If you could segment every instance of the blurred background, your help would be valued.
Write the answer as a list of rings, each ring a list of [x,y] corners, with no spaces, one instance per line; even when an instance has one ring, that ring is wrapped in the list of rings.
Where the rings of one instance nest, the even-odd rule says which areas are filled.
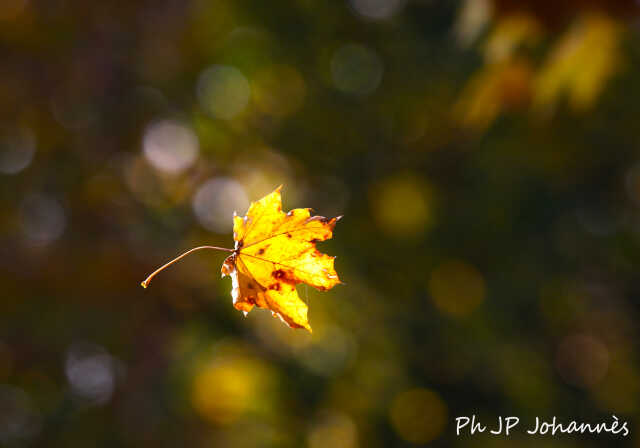
[[[640,446],[640,362],[638,351],[640,232],[640,24],[637,1],[383,0],[312,1],[208,0],[103,1],[57,0],[1,0],[0,15],[0,446],[96,447],[322,447],[343,448],[429,445],[439,447],[571,447]],[[139,284],[154,268],[187,249],[204,243],[232,247],[232,211],[244,214],[249,204],[283,183],[284,208],[313,207],[320,216],[345,216],[321,251],[337,256],[336,267],[345,284],[323,294],[301,284],[299,294],[309,305],[314,334],[289,329],[266,311],[256,309],[245,318],[231,306],[231,280],[219,278],[224,253],[199,252],[161,274],[146,291]],[[523,431],[538,417],[609,423],[612,413],[631,424],[631,436],[528,437]],[[501,414],[521,417],[520,431],[512,437],[455,437],[455,417],[473,414],[489,425]]]

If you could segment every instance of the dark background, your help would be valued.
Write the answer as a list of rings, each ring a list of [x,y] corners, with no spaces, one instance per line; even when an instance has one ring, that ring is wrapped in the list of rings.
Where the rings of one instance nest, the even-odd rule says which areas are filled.
[[[640,26],[634,1],[512,1],[360,0],[338,1],[161,0],[149,1],[1,0],[0,15],[0,445],[56,447],[324,447],[341,448],[402,446],[555,447],[636,446],[640,396],[640,361],[637,356],[640,285],[640,141]],[[218,275],[225,253],[200,253],[163,272],[146,291],[138,285],[159,264],[200,243],[232,247],[231,214],[283,184],[284,208],[312,207],[323,216],[345,215],[331,239],[320,250],[337,256],[336,267],[345,284],[323,293],[301,284],[298,292],[309,305],[313,334],[288,328],[264,310],[254,310],[245,318],[231,306],[231,281]],[[590,435],[526,436],[535,417],[610,423],[614,414],[630,425],[630,436]],[[455,436],[454,417],[473,414],[492,426],[499,415],[517,415],[523,420],[514,436]]]

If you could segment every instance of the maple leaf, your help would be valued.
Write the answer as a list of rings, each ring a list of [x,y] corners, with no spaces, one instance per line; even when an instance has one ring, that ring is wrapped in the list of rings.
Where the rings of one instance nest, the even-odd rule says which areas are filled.
[[[334,257],[319,252],[315,243],[332,238],[333,229],[340,217],[330,219],[320,216],[311,216],[309,208],[294,209],[285,214],[282,210],[280,188],[250,205],[245,217],[234,216],[234,249],[203,246],[192,249],[158,269],[143,282],[142,286],[146,288],[152,277],[162,270],[195,250],[214,249],[232,252],[222,265],[222,276],[232,276],[232,294],[234,307],[246,314],[255,306],[269,310],[292,328],[304,328],[311,331],[307,316],[308,308],[298,295],[296,285],[302,282],[325,292],[340,282],[334,267]]]

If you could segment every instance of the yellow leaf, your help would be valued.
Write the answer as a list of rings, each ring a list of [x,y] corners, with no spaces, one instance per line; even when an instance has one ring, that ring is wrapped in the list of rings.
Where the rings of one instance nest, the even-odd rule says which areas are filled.
[[[325,292],[340,282],[334,267],[334,257],[318,252],[316,242],[331,239],[334,225],[340,217],[330,219],[319,216],[311,216],[309,209],[294,209],[285,214],[282,210],[280,188],[256,202],[252,203],[245,217],[234,216],[234,233],[235,247],[233,253],[225,261],[222,267],[222,276],[231,275],[233,284],[232,296],[234,305],[237,309],[247,313],[255,306],[268,309],[292,328],[305,328],[311,331],[307,316],[308,306],[298,297],[295,284],[305,283]]]
[[[275,317],[279,317],[292,328],[304,328],[311,331],[307,316],[308,307],[297,295],[296,284],[305,283],[325,292],[340,282],[334,267],[334,258],[316,250],[316,243],[332,238],[333,229],[340,217],[330,219],[320,216],[310,216],[310,209],[295,209],[286,213],[282,212],[280,186],[274,192],[251,204],[245,217],[234,216],[234,231],[235,249],[212,246],[199,246],[189,250],[154,271],[141,284],[145,289],[157,274],[193,252],[206,249],[224,251],[233,253],[224,261],[221,271],[223,276],[232,276],[232,294],[234,307],[246,314],[256,306],[270,310]]]
[[[563,94],[567,94],[570,106],[577,110],[583,110],[593,105],[604,88],[605,84],[619,69],[619,48],[622,35],[620,27],[614,20],[602,14],[589,13],[584,15],[569,29],[555,46],[537,76],[535,88],[534,106],[541,111],[547,111],[554,107]]]

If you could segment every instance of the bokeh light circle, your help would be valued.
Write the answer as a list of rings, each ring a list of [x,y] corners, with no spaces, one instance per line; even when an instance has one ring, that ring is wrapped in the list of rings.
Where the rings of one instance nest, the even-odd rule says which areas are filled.
[[[474,267],[464,262],[456,260],[451,260],[443,263],[437,267],[431,272],[428,285],[430,296],[436,307],[445,314],[457,317],[463,317],[474,311],[484,300],[486,293],[485,281],[480,272]]]
[[[116,364],[113,359],[102,347],[87,343],[76,343],[68,350],[65,362],[65,372],[72,390],[77,397],[87,400],[95,404],[103,404],[109,401],[114,391],[116,383]]]
[[[222,177],[218,177],[205,182],[196,192],[193,199],[193,209],[196,216],[201,225],[207,229],[217,233],[226,233],[232,230],[233,225],[232,218],[234,211],[241,215],[248,209],[249,203],[245,190],[241,184],[230,178]]]
[[[210,115],[215,118],[229,120],[235,117],[245,109],[249,101],[250,95],[250,86],[246,77],[235,67],[220,65],[215,65],[205,70],[200,76],[197,85],[197,97],[202,108]]]
[[[349,0],[350,5],[356,13],[365,18],[373,20],[380,20],[389,19],[399,12],[405,3],[405,0]]]
[[[416,238],[430,229],[434,223],[434,200],[431,188],[418,177],[409,173],[388,178],[373,186],[370,191],[370,198],[373,216],[379,228],[385,233],[400,239],[409,239]]]
[[[270,366],[239,345],[223,343],[211,348],[210,353],[195,361],[190,396],[192,407],[203,420],[218,425],[230,425],[245,415],[255,415],[262,412],[264,404],[269,398],[273,392],[275,373]]]
[[[393,427],[401,438],[411,443],[418,444],[424,444],[433,440],[441,435],[446,424],[448,416],[447,406],[436,393],[428,389],[418,388],[403,392],[394,399],[390,409],[390,419]]]
[[[194,163],[199,153],[199,146],[198,139],[193,130],[186,126],[174,121],[165,120],[150,125],[146,130],[143,140],[143,145],[144,155],[154,168],[167,173],[176,174],[182,172]]]
[[[377,89],[382,79],[383,71],[383,63],[375,51],[362,45],[356,44],[347,44],[335,50],[330,63],[331,75],[336,88],[345,93],[360,96],[368,95]]]
[[[21,226],[24,236],[28,243],[38,246],[50,244],[61,236],[66,225],[66,217],[65,212],[61,204],[54,198],[40,194],[33,194],[25,198],[22,203],[20,208],[20,212],[22,224]]]
[[[0,173],[7,174],[16,174],[24,170],[31,162],[34,156],[36,148],[36,141],[35,137],[31,131],[26,128],[15,133],[0,138]]]

